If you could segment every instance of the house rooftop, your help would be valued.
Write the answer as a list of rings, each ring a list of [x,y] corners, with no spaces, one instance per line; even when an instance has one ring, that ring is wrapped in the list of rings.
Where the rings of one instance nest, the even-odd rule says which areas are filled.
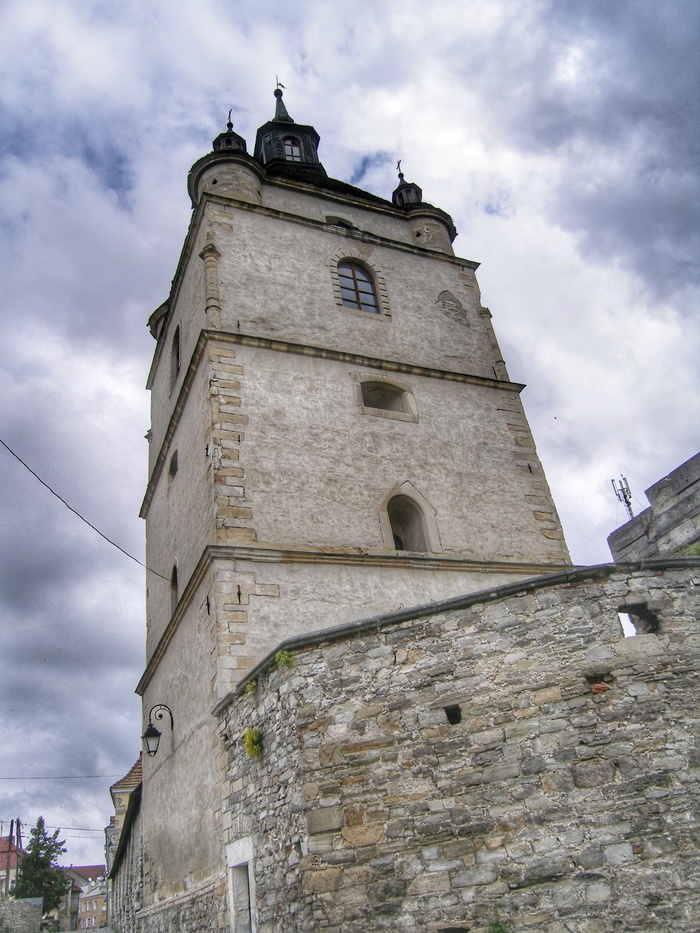
[[[142,752],[136,762],[125,776],[109,787],[111,791],[130,790],[139,786],[142,781]]]

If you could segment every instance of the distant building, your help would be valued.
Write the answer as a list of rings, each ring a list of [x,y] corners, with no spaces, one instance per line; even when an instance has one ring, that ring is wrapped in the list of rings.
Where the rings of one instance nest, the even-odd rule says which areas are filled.
[[[57,921],[61,930],[78,930],[79,898],[82,892],[86,890],[99,879],[105,877],[106,873],[104,864],[62,867],[61,870],[70,884],[59,907],[51,913]]]
[[[142,873],[141,800],[141,774],[142,762],[140,757],[128,774],[110,788],[115,812],[106,831],[107,873],[108,880],[107,917],[109,925],[118,931],[129,931],[135,929],[135,915],[141,908],[143,880]]]
[[[125,776],[110,787],[110,792],[115,812],[105,830],[106,842],[107,875],[110,875],[129,807],[129,803],[135,790],[141,786],[142,776],[142,758],[141,753],[136,762]]]
[[[18,863],[20,857],[24,852],[18,849],[13,839],[9,836],[0,836],[0,894],[9,893],[13,888],[16,876]]]
[[[631,561],[643,559],[652,559],[662,556],[691,556],[700,554],[700,452],[647,489],[645,493],[650,506],[613,532],[608,538],[608,544],[615,561]]]
[[[78,898],[78,915],[77,930],[86,930],[103,928],[107,926],[107,881],[105,877],[101,877],[88,885]]]

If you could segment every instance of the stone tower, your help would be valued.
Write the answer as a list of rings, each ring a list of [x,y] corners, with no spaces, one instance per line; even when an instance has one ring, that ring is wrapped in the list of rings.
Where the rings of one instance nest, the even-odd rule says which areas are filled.
[[[169,297],[148,322],[157,344],[148,383],[152,396],[149,479],[141,513],[148,533],[147,666],[138,688],[144,702],[144,726],[159,703],[170,709],[157,754],[143,760],[144,899],[141,930],[158,930],[183,900],[209,912],[209,930],[225,908],[222,809],[225,761],[212,711],[251,667],[286,637],[562,569],[571,563],[519,396],[523,386],[510,381],[474,276],[478,263],[455,257],[451,244],[456,233],[450,216],[422,200],[422,190],[402,177],[390,201],[330,178],[319,161],[317,131],[290,119],[278,88],[274,119],[259,128],[252,157],[231,123],[189,173],[188,186],[194,211]]]

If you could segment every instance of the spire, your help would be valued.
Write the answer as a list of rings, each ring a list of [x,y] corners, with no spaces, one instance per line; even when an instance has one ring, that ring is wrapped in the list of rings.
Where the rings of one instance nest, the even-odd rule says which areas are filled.
[[[325,172],[318,158],[319,135],[311,125],[298,124],[290,117],[283,101],[283,86],[277,80],[277,86],[274,91],[276,102],[275,117],[258,129],[255,146],[254,156],[268,171],[272,170],[276,174],[293,174],[298,178],[300,173],[325,176]]]
[[[421,203],[422,199],[422,190],[416,183],[409,183],[404,180],[404,175],[401,171],[401,160],[398,160],[397,165],[399,184],[392,194],[392,201],[396,206],[403,207],[415,204]]]
[[[282,98],[283,98],[282,86],[278,84],[274,92],[274,95],[276,99],[276,107],[274,121],[277,122],[283,122],[294,123],[293,119],[289,116]]]

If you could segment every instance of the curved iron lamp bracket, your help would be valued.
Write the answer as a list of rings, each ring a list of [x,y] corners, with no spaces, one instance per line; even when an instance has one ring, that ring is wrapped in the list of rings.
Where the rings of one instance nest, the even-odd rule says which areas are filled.
[[[161,736],[161,732],[154,724],[154,720],[161,723],[165,720],[166,712],[170,719],[171,731],[174,729],[174,721],[172,712],[168,706],[164,704],[157,704],[150,709],[148,725],[142,736],[142,739],[146,747],[147,754],[152,757],[156,755],[159,745]]]

